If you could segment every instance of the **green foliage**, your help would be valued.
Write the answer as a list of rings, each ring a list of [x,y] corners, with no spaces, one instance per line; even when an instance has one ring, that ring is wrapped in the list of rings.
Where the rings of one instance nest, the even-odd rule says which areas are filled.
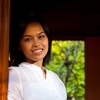
[[[51,70],[58,74],[61,79],[65,84],[68,97],[68,100],[72,100],[72,98],[75,98],[75,100],[84,100],[85,91],[84,86],[85,88],[85,78],[84,63],[85,59],[84,61],[84,41],[52,41],[52,59],[49,65],[46,66],[46,68]]]

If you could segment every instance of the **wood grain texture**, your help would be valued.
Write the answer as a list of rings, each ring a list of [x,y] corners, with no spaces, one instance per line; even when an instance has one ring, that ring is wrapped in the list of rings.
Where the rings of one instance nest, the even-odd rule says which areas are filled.
[[[8,63],[9,49],[9,34],[10,20],[10,0],[0,0],[0,100],[7,100],[7,86],[8,72]]]

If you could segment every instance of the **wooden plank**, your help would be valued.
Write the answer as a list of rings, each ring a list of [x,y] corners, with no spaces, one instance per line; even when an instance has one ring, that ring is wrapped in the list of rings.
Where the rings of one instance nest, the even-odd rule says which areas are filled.
[[[100,100],[100,37],[87,37],[85,41],[85,70],[86,68],[85,72],[86,70],[85,74],[86,72],[86,77],[85,82],[86,80],[86,86],[85,88],[86,92],[86,96],[85,100]]]
[[[10,0],[0,0],[0,100],[7,100],[7,86],[8,72],[8,63],[9,49],[9,33],[10,19]]]

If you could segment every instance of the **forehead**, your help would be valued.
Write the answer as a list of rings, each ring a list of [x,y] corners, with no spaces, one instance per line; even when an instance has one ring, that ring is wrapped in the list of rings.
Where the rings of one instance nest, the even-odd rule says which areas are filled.
[[[24,32],[24,33],[28,31],[34,31],[32,32],[37,31],[44,31],[44,30],[40,23],[36,22],[32,23],[28,25],[27,26]]]

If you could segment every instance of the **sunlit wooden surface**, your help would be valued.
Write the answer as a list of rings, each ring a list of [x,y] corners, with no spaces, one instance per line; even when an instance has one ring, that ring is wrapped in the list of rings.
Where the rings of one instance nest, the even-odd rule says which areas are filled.
[[[10,20],[10,0],[0,0],[0,100],[7,100],[7,86],[8,72],[8,62],[9,48],[9,28],[10,24],[9,26]]]

